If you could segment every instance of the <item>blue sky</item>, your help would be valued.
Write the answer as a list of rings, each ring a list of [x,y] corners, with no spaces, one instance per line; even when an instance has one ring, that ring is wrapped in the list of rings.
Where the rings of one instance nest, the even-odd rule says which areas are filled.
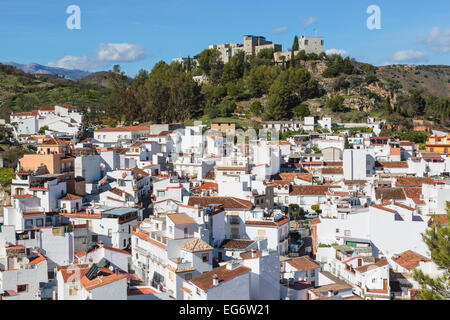
[[[325,37],[325,50],[335,49],[361,61],[379,65],[394,63],[435,64],[450,64],[450,0],[418,1],[392,0],[347,0],[343,1],[325,0],[320,1],[286,0],[279,2],[263,0],[105,0],[20,0],[16,1],[0,0],[0,62],[34,63],[93,71],[107,69],[117,62],[131,77],[141,69],[150,70],[159,59],[170,62],[172,58],[198,54],[210,44],[229,43],[242,43],[243,34],[263,35],[269,40],[282,44],[285,51],[289,48],[296,34],[317,35]],[[66,10],[69,5],[78,5],[81,10],[81,30],[69,30],[66,26],[67,15]],[[365,24],[369,16],[366,12],[367,7],[372,4],[379,5],[381,12],[381,30],[369,30]]]

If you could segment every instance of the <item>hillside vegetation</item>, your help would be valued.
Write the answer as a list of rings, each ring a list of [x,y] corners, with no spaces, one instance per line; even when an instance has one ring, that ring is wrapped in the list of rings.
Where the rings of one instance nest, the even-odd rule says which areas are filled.
[[[254,57],[247,57],[243,54],[232,57],[228,64],[221,63],[218,52],[208,49],[201,52],[198,58],[198,68],[189,62],[185,65],[174,63],[170,65],[162,61],[158,62],[151,71],[141,70],[133,80],[127,77],[118,65],[108,72],[97,72],[76,81],[72,81],[49,75],[27,75],[16,69],[8,69],[0,65],[0,101],[3,118],[11,111],[29,110],[44,105],[68,103],[81,106],[87,113],[91,123],[101,122],[108,125],[127,124],[138,122],[192,122],[195,118],[210,121],[217,118],[233,120],[257,126],[260,121],[271,120],[301,119],[308,115],[332,116],[335,121],[363,122],[370,115],[386,119],[394,132],[412,129],[412,119],[423,119],[432,121],[442,126],[448,126],[450,121],[450,66],[413,66],[401,65],[377,67],[337,55],[328,56],[324,53],[307,55],[302,50],[291,61],[277,64],[273,62],[273,52],[267,48]],[[192,78],[200,75],[206,80],[201,85]]]

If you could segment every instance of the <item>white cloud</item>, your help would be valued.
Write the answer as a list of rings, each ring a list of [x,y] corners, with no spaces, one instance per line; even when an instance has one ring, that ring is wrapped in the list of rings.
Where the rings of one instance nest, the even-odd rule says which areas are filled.
[[[328,55],[338,54],[342,56],[348,56],[349,54],[349,52],[343,49],[330,48],[332,49],[328,49],[324,52]]]
[[[434,27],[430,32],[427,39],[419,41],[419,43],[425,43],[434,53],[441,54],[445,54],[450,53],[450,29],[445,30],[441,31],[438,27]]]
[[[305,27],[306,27],[316,22],[317,21],[317,17],[315,17],[311,16],[306,19],[301,21],[302,25]]]
[[[407,62],[423,62],[428,61],[428,56],[424,53],[420,51],[410,50],[406,50],[402,51],[398,51],[394,53],[391,59],[394,63]]]
[[[283,27],[276,28],[272,30],[272,33],[275,34],[281,34],[285,33],[289,31],[289,28],[286,26],[281,26]]]
[[[146,58],[146,49],[138,45],[125,43],[106,43],[108,44],[101,43],[98,47],[94,56],[65,56],[54,62],[49,62],[47,65],[51,67],[57,67],[69,69],[90,70],[100,68],[107,67],[113,63],[129,62],[141,60]]]

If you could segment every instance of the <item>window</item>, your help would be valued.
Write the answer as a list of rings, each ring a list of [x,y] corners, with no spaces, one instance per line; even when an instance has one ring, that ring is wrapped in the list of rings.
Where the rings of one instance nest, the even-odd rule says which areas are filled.
[[[337,227],[336,232],[337,233],[341,232],[340,231]]]
[[[202,262],[208,262],[209,260],[209,255],[208,253],[204,253],[203,255],[202,253]]]
[[[22,285],[17,285],[17,293],[29,292],[28,291],[28,285],[26,284]]]
[[[43,219],[41,218],[42,219],[37,219],[36,222],[36,226],[39,227],[43,227]]]
[[[171,233],[172,235],[173,231],[173,227],[171,226],[169,226],[169,233]]]
[[[108,237],[111,238],[112,238],[112,229],[109,228],[108,231]]]
[[[345,230],[344,233],[345,236],[351,236],[351,230]]]
[[[187,281],[192,279],[192,273],[186,273],[185,276],[185,280]]]
[[[98,235],[92,235],[91,239],[93,243],[94,242],[98,242]]]
[[[308,45],[308,40],[306,38],[304,41],[305,46],[306,45]]]
[[[315,277],[315,269],[312,269],[310,275],[311,277]]]
[[[33,228],[33,220],[31,219],[26,219],[25,222],[25,229],[29,229]]]
[[[324,40],[321,40],[321,46],[325,45],[324,44]]]
[[[124,239],[123,242],[123,247],[126,247],[127,245],[127,239]]]

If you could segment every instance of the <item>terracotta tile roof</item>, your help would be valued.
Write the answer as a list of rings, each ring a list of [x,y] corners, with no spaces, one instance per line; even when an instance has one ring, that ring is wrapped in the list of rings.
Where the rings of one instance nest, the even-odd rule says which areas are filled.
[[[343,166],[343,162],[341,161],[327,161],[322,165],[329,167],[341,167]]]
[[[38,142],[37,145],[66,145],[70,144],[70,142],[62,140],[62,139],[51,137],[53,138],[48,138],[43,140],[42,142]]]
[[[260,250],[256,250],[256,256],[254,257],[252,257],[252,251],[248,251],[246,252],[240,253],[240,259],[244,260],[260,258],[262,256],[262,252]]]
[[[73,194],[68,193],[63,197],[58,200],[78,200],[83,199],[83,197]]]
[[[225,239],[222,243],[220,247],[220,248],[229,249],[235,249],[242,250],[247,248],[255,242],[253,240],[233,239]]]
[[[143,170],[138,168],[137,168],[130,170],[136,174],[140,175],[144,177],[149,176],[149,174]]]
[[[396,182],[396,186],[413,187],[420,187],[424,184],[428,184],[435,185],[437,182],[433,179],[429,177],[398,177]]]
[[[347,185],[362,185],[366,184],[367,181],[365,180],[344,180],[344,184]]]
[[[125,195],[125,197],[131,197],[132,195],[116,187],[115,188],[108,190],[105,192],[110,192],[116,195],[121,197]]]
[[[127,293],[129,296],[136,295],[141,295],[154,294],[158,292],[153,289],[149,288],[130,288]]]
[[[320,268],[320,264],[315,261],[308,256],[303,256],[301,257],[295,258],[291,260],[286,261],[287,265],[288,264],[294,268],[298,271],[307,270],[311,270],[313,269]]]
[[[149,131],[150,129],[150,127],[144,126],[121,126],[123,127],[107,128],[103,128],[96,131],[97,132],[123,132],[142,131]]]
[[[398,257],[392,257],[392,261],[393,260],[398,264],[403,267],[411,271],[416,267],[419,266],[420,261],[427,262],[432,260],[419,254],[411,250],[408,250],[398,255]]]
[[[336,168],[330,167],[326,167],[321,169],[322,174],[343,174],[343,168]]]
[[[190,224],[194,224],[196,223],[195,220],[185,213],[177,213],[173,214],[167,214],[167,216],[174,224],[179,225]]]
[[[57,271],[61,271],[61,274],[64,282],[76,282],[80,281],[80,280],[89,269],[89,265],[87,264],[79,264],[79,265],[57,266]]]
[[[406,200],[406,197],[403,188],[376,188],[375,193],[376,199],[391,200]]]
[[[209,244],[204,241],[200,239],[195,239],[185,243],[181,248],[182,249],[189,252],[196,252],[211,251],[214,249]]]
[[[431,218],[428,223],[428,226],[431,226],[435,221],[440,223],[442,225],[448,225],[448,221],[447,216],[446,214],[436,214],[434,215],[428,215],[432,217]]]
[[[364,273],[370,270],[371,270],[388,265],[386,258],[383,258],[372,264],[369,264],[355,268],[354,270],[358,271],[360,273]]]
[[[330,187],[328,186],[309,185],[305,186],[299,186],[293,185],[292,187],[292,191],[290,191],[289,195],[321,195],[325,196]]]
[[[415,199],[419,200],[422,193],[422,188],[420,187],[404,187],[403,190],[407,198]]]
[[[408,162],[406,161],[381,161],[383,162],[376,161],[375,166],[375,167],[390,168],[408,168]]]
[[[85,276],[85,273],[83,276],[80,280],[81,285],[88,291],[114,282],[122,279],[127,278],[127,273],[123,272],[116,273],[107,268],[100,268],[101,274],[90,280]]]
[[[274,180],[273,185],[276,186],[284,186],[288,185],[289,186],[291,182],[292,181],[286,180]]]
[[[38,253],[38,255],[32,259],[30,260],[28,264],[32,265],[40,263],[46,260],[46,259],[42,254]]]
[[[279,180],[294,181],[295,178],[308,182],[312,182],[312,174],[310,173],[279,173],[279,174],[272,177],[272,178],[274,181]]]
[[[197,188],[201,190],[207,190],[214,189],[218,190],[218,184],[213,182],[206,182],[208,181],[204,182],[199,186]]]
[[[189,197],[188,205],[191,206],[199,205],[199,207],[206,207],[212,204],[222,204],[226,210],[230,209],[239,210],[249,210],[253,207],[253,203],[249,201],[232,197],[201,197],[196,196],[192,197]]]
[[[219,285],[224,282],[228,281],[236,277],[251,271],[249,267],[241,266],[237,267],[232,270],[228,270],[226,265],[223,266],[204,273],[197,277],[189,281],[192,283],[192,284],[205,291],[214,287],[213,283],[213,279],[217,274],[219,282]]]
[[[245,221],[245,224],[248,225],[267,226],[280,226],[285,224],[289,222],[291,220],[286,216],[281,219],[277,221],[259,220],[249,220]]]

